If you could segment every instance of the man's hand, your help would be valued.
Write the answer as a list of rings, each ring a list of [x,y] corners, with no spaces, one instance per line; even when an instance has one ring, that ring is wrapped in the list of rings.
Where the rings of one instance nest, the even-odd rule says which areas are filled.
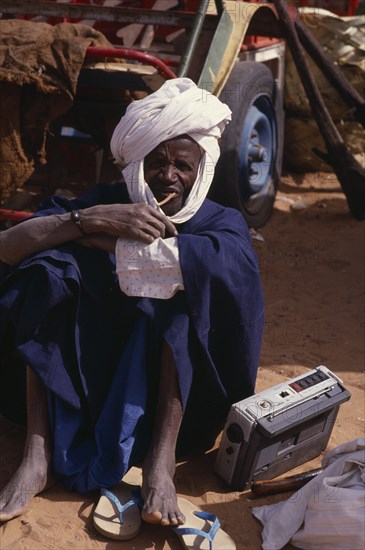
[[[172,222],[163,214],[149,205],[140,203],[135,204],[122,204],[100,205],[84,209],[80,211],[83,230],[87,233],[104,233],[116,237],[121,237],[132,240],[137,240],[149,244],[159,237],[165,237],[166,232],[172,236],[178,235],[176,229]]]
[[[114,204],[112,205],[100,205],[80,210],[81,226],[86,235],[81,244],[105,250],[114,253],[116,238],[121,237],[150,244],[158,237],[173,236],[178,235],[175,227],[165,215],[147,204]],[[58,246],[64,243],[78,240],[82,238],[80,228],[71,220],[69,212],[62,214],[57,214],[36,218],[32,218],[4,231],[0,232],[0,260],[11,265],[17,265],[26,258],[37,252]]]

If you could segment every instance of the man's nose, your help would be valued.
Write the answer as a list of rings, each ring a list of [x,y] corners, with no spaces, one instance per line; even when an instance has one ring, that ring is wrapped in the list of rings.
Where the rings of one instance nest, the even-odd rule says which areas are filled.
[[[168,184],[175,183],[177,179],[177,175],[176,168],[173,164],[168,164],[163,167],[161,174],[162,172],[162,179],[164,183]]]

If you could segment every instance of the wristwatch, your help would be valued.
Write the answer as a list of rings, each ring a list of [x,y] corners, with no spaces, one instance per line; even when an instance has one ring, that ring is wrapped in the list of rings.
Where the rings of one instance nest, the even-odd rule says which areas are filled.
[[[77,225],[80,231],[83,235],[86,235],[86,233],[83,229],[81,222],[81,216],[79,210],[72,210],[71,213],[70,218],[73,223]]]

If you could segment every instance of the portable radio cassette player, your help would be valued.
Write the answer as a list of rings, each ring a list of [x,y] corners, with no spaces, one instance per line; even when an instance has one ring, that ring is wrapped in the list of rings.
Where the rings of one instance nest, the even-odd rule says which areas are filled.
[[[259,393],[232,405],[227,418],[218,452],[215,468],[216,473],[233,489],[242,490],[250,483],[256,480],[273,478],[319,455],[326,447],[331,434],[340,404],[348,400],[351,395],[344,387],[341,380],[325,366],[319,366],[314,370]]]

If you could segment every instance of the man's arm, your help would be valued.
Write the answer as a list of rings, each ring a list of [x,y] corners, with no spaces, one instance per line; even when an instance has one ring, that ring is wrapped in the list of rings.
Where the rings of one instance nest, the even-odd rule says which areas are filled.
[[[32,254],[51,248],[70,241],[80,240],[79,243],[109,251],[116,239],[108,239],[104,237],[122,237],[147,243],[152,243],[156,238],[164,236],[166,231],[173,235],[177,234],[175,227],[163,214],[146,204],[112,204],[110,205],[100,205],[80,210],[81,225],[86,237],[82,239],[83,235],[78,226],[71,220],[69,212],[64,214],[56,214],[27,220],[7,230],[0,233],[0,260],[11,265],[16,265]]]

